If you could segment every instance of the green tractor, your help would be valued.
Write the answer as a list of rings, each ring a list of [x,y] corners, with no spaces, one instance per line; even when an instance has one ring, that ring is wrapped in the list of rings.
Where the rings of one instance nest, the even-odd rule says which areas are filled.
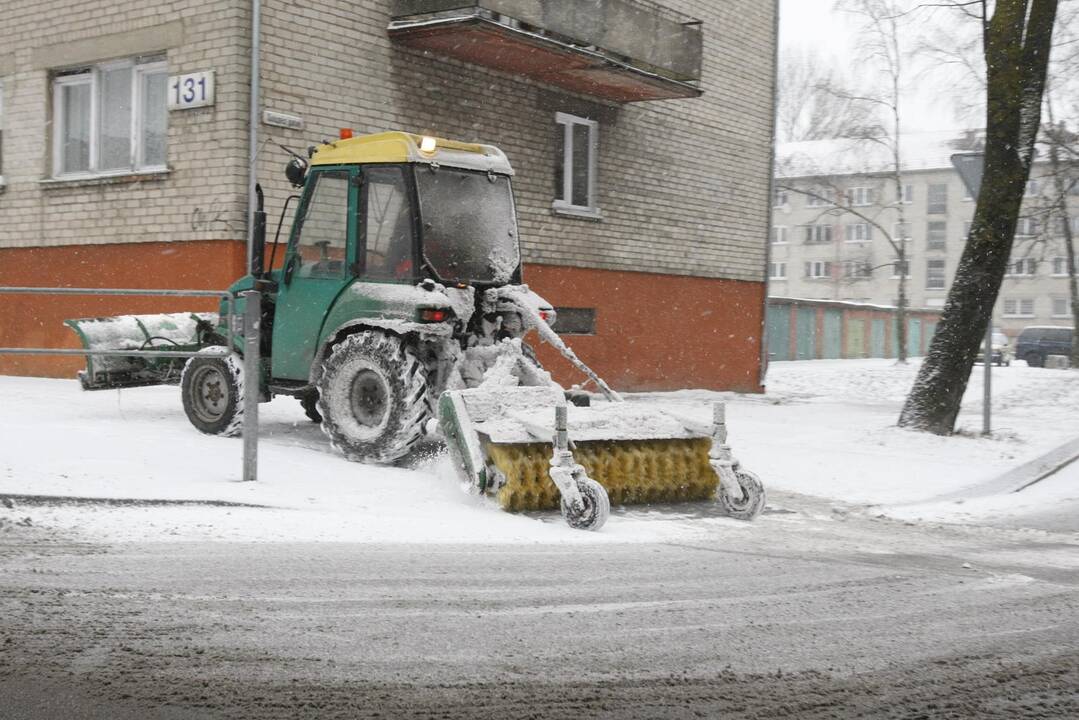
[[[390,131],[313,147],[309,161],[294,155],[286,170],[299,202],[280,267],[275,269],[278,245],[275,238],[269,263],[263,263],[265,220],[260,194],[252,272],[232,285],[218,312],[67,320],[88,349],[131,349],[131,356],[91,359],[79,378],[86,390],[179,382],[185,411],[193,426],[208,434],[233,435],[243,426],[243,393],[256,391],[263,402],[281,394],[296,397],[338,450],[352,460],[390,464],[408,455],[427,433],[445,440],[458,468],[473,490],[497,496],[507,510],[560,507],[572,526],[596,529],[606,520],[611,492],[622,503],[716,496],[733,515],[753,518],[765,505],[760,483],[729,457],[722,417],[707,428],[662,413],[633,411],[552,332],[554,308],[521,283],[521,260],[509,162],[499,148]],[[563,352],[611,401],[602,408],[575,407],[567,421],[567,393],[539,366],[523,337],[532,329]],[[262,292],[261,376],[256,383],[242,373],[244,290]],[[187,360],[138,357],[141,350],[163,348],[208,351]]]

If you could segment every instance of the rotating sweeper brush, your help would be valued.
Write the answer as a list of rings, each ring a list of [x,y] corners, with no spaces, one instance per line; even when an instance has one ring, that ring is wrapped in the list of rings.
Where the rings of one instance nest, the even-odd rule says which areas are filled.
[[[478,387],[445,391],[439,402],[439,423],[457,469],[471,490],[496,497],[503,509],[513,511],[560,508],[570,526],[596,530],[606,521],[610,505],[664,503],[717,499],[730,516],[750,520],[764,509],[766,495],[757,476],[741,468],[726,442],[725,405],[715,404],[712,424],[704,425],[668,412],[627,403],[578,358],[550,328],[523,294],[512,298],[526,322],[595,382],[609,402],[595,407],[568,407],[564,389],[548,379],[533,387],[516,384],[537,377],[521,350],[520,342],[504,341],[499,359]]]

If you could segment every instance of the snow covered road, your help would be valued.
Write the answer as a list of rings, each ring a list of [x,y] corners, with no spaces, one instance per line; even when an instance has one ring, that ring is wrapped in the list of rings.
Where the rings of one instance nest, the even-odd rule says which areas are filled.
[[[1064,718],[1079,714],[1079,554],[1074,544],[1027,532],[919,525],[836,513],[809,497],[779,496],[780,503],[802,511],[762,515],[753,533],[719,531],[703,542],[525,545],[181,542],[99,546],[67,541],[33,526],[0,535],[0,693],[9,717],[272,720],[279,718],[619,718],[909,717]]]

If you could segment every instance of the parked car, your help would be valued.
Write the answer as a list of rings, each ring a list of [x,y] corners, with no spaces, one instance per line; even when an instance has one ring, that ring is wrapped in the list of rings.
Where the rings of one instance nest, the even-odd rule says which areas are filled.
[[[1013,357],[1007,336],[1003,333],[996,331],[992,332],[992,355],[991,362],[998,366],[1009,366]],[[980,363],[984,361],[984,343],[976,358],[975,362]]]
[[[1044,367],[1047,355],[1070,355],[1073,339],[1073,329],[1068,327],[1052,326],[1030,326],[1023,329],[1018,336],[1015,351],[1015,357],[1025,360],[1032,367]]]

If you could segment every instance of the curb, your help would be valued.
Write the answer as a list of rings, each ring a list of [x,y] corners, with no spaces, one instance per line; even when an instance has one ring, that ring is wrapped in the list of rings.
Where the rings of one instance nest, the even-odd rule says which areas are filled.
[[[255,508],[264,509],[272,506],[247,503],[216,500],[125,498],[102,498],[88,497],[0,493],[0,501],[9,500],[21,505],[31,506],[52,505],[98,505],[122,507],[200,506],[231,508]]]
[[[1051,476],[1066,466],[1079,459],[1079,438],[1076,438],[1035,459],[1027,462],[983,483],[922,501],[917,504],[951,500],[966,499],[1019,492]]]

